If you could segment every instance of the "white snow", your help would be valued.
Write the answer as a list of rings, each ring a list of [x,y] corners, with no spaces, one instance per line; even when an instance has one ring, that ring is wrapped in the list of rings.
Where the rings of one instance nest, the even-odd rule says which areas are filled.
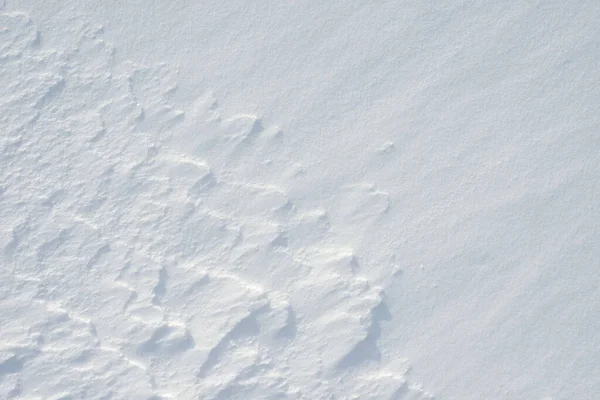
[[[600,395],[600,33],[600,4],[595,1],[515,1],[483,0],[433,1],[221,2],[113,0],[0,0],[0,399],[361,399],[427,400],[535,399],[542,400],[593,399]]]

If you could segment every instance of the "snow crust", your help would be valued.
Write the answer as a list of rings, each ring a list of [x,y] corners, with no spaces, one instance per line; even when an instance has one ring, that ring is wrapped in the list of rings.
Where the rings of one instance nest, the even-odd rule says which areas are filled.
[[[382,399],[413,400],[594,398],[600,391],[600,291],[599,286],[600,154],[598,7],[594,2],[524,2],[462,1],[431,9],[433,2],[385,2],[379,5],[339,1],[327,4],[259,5],[241,1],[218,5],[187,2],[45,1],[0,2],[0,399]]]

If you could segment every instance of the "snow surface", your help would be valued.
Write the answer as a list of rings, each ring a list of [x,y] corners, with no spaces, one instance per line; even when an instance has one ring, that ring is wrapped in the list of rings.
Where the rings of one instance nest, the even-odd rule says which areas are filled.
[[[600,4],[596,1],[403,1],[255,2],[244,0],[215,3],[184,1],[0,0],[0,399],[395,399],[408,400],[535,399],[543,400],[596,399],[600,393],[600,67]]]

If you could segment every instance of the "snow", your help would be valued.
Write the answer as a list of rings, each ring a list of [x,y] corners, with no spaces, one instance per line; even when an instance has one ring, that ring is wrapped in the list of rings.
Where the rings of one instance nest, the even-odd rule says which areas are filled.
[[[599,5],[592,1],[499,1],[269,2],[231,1],[220,4],[186,1],[0,0],[0,399],[380,399],[425,400],[528,399],[551,400],[595,398],[600,391],[600,246],[600,140]]]

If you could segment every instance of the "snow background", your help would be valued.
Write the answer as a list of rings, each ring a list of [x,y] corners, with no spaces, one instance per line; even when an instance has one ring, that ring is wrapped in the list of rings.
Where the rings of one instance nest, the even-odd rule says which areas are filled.
[[[600,92],[600,5],[593,1],[526,1],[280,2],[102,1],[0,1],[0,248],[0,398],[259,399],[593,399],[600,391],[599,274]]]

